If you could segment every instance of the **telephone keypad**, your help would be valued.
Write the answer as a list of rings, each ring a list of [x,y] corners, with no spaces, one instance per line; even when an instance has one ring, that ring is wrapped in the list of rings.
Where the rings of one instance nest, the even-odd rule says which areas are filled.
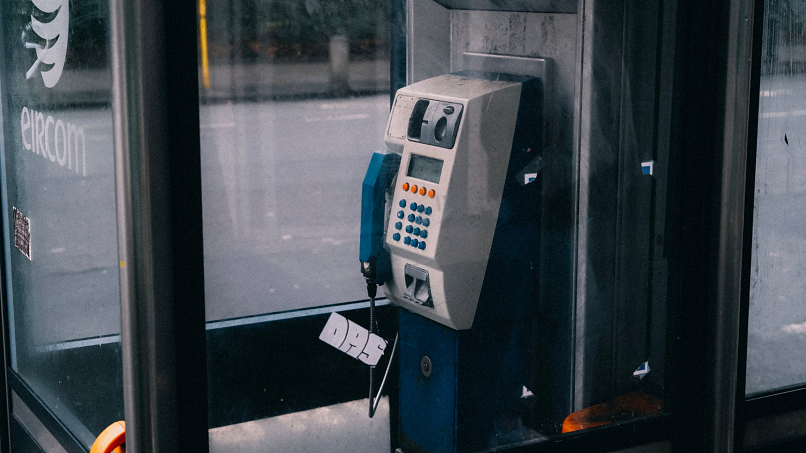
[[[408,223],[403,229],[403,222],[395,222],[395,230],[405,230],[405,234],[411,235],[403,237],[400,233],[395,232],[392,236],[393,241],[402,241],[404,244],[420,250],[425,250],[426,244],[425,240],[428,236],[428,231],[425,229],[430,226],[430,220],[429,216],[433,213],[433,208],[422,203],[414,202],[410,202],[405,199],[400,199],[398,204],[402,209],[396,212],[399,219],[405,219]],[[415,194],[427,195],[433,198],[435,194],[433,189],[429,190],[426,188],[407,183],[403,183],[403,191],[410,191]],[[404,210],[410,210],[408,216]]]

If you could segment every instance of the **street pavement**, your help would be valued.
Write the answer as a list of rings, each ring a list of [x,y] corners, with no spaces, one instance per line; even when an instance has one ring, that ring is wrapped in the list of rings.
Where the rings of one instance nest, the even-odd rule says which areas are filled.
[[[294,102],[231,103],[203,106],[201,110],[201,137],[204,226],[205,284],[207,319],[214,320],[291,310],[366,298],[365,286],[359,272],[358,255],[361,183],[372,153],[385,148],[382,140],[389,110],[389,95],[385,94],[356,98],[309,100]]]

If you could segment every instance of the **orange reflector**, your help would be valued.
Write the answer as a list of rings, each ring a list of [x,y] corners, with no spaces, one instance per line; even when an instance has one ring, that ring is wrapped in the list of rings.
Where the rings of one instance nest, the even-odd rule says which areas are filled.
[[[663,400],[659,398],[641,391],[636,391],[572,413],[563,421],[562,432],[566,433],[627,420],[633,418],[649,416],[658,413],[663,407]]]
[[[419,191],[420,195],[425,195],[426,193],[426,189],[425,187],[421,187]]]
[[[126,450],[121,445],[125,444],[125,421],[118,421],[109,426],[98,436],[91,449],[90,453],[120,453]]]
[[[409,183],[404,183],[402,186],[403,191],[408,191],[409,189]]]
[[[435,197],[435,191],[433,189],[428,191],[428,197],[433,198]]]
[[[411,192],[416,194],[418,190],[418,186],[417,185],[413,185],[411,188]]]

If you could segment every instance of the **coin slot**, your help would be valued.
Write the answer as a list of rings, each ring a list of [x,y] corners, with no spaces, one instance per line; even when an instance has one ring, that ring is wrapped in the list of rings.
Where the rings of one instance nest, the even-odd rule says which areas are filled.
[[[435,138],[438,142],[441,142],[445,136],[447,128],[447,121],[446,117],[443,117],[438,120],[434,130],[434,134]]]
[[[406,289],[403,295],[404,299],[406,299],[417,304],[433,308],[433,301],[430,288],[430,283],[427,271],[411,265],[412,264],[406,264],[404,269]]]

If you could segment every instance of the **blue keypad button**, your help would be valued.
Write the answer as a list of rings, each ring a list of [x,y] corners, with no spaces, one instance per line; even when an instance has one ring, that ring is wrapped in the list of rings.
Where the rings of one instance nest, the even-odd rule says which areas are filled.
[[[430,226],[430,219],[428,218],[424,218],[422,224],[423,226],[428,227]]]
[[[408,221],[410,222],[414,222],[415,220],[415,216],[414,214],[410,214],[408,217]]]
[[[407,225],[405,231],[410,234],[412,233],[413,229],[412,225]]]
[[[419,205],[417,210],[419,213],[423,213],[425,209],[426,208],[422,205]]]
[[[426,207],[424,211],[426,215],[431,215],[432,213],[432,209],[429,205],[429,207]]]
[[[414,247],[418,247],[419,241],[417,239],[413,239],[411,242],[411,246]]]
[[[404,238],[404,241],[403,241],[405,245],[409,245],[411,242],[411,237],[408,237],[408,236]]]
[[[410,209],[413,211],[416,211],[418,208],[418,204],[414,202],[413,201],[410,205]]]
[[[418,246],[420,250],[424,250],[426,248],[426,244],[425,241],[421,241]]]
[[[395,223],[395,227],[397,230],[401,230],[402,228],[402,222],[397,222]]]
[[[413,233],[415,236],[419,236],[420,234],[420,228],[418,227],[416,228],[414,228]]]
[[[401,207],[405,207],[407,203],[405,199],[401,199],[399,202],[399,206]]]
[[[416,223],[419,225],[422,224],[423,220],[421,216],[417,216],[415,222]]]
[[[393,236],[393,240],[398,241],[400,240],[401,236],[399,233],[394,233]]]
[[[402,210],[397,212],[397,217],[401,219],[404,217],[404,212]]]
[[[420,232],[420,237],[425,238],[429,237],[428,236],[428,231],[424,229]]]

